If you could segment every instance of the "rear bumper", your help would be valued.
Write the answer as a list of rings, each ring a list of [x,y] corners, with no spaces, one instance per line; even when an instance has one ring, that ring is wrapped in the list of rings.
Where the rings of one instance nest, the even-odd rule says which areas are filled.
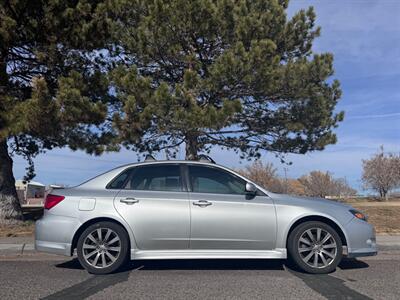
[[[355,218],[346,226],[347,232],[347,243],[348,253],[347,257],[352,258],[357,257],[372,256],[377,255],[377,249],[375,231],[374,227],[370,224],[364,221]]]
[[[43,218],[37,221],[35,227],[35,248],[37,251],[50,253],[54,254],[70,256],[72,255],[71,246],[75,232],[79,228],[80,224],[79,220],[75,218],[68,217],[49,214],[45,214]]]
[[[35,248],[37,251],[66,256],[71,256],[71,244],[45,241],[35,240]]]

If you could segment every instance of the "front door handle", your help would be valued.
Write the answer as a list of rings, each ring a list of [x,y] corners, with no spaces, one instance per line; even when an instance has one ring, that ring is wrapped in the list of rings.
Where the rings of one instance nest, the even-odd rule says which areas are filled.
[[[134,198],[127,198],[123,199],[120,199],[120,202],[123,203],[128,204],[126,205],[131,205],[139,202],[139,200]]]
[[[200,201],[193,202],[193,206],[194,205],[202,207],[206,207],[213,204],[211,203],[213,202],[210,202],[206,200],[198,200]]]

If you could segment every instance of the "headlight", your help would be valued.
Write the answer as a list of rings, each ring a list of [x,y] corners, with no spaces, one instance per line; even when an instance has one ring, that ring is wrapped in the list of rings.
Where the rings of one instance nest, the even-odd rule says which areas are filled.
[[[368,219],[368,217],[363,213],[357,210],[353,209],[351,209],[350,212],[351,213],[357,218],[362,220],[367,221]]]

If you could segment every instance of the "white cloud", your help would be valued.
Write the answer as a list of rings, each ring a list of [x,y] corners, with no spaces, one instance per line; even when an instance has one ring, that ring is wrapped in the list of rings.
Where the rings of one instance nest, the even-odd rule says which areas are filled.
[[[346,119],[363,119],[380,118],[387,118],[400,117],[400,113],[388,113],[386,114],[379,114],[367,115],[351,116]]]

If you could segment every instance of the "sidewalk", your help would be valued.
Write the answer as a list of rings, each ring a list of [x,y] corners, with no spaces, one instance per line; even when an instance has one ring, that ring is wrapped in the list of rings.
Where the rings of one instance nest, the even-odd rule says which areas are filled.
[[[0,254],[9,254],[9,253],[22,255],[27,251],[34,251],[34,237],[6,237],[4,238],[0,238]],[[400,250],[400,235],[377,235],[377,243],[380,250]]]
[[[34,237],[2,237],[4,238],[0,238],[0,254],[14,254],[12,255],[18,254],[23,255],[25,251],[34,251]]]
[[[377,242],[378,246],[383,247],[391,247],[394,249],[400,250],[400,235],[377,235]]]

